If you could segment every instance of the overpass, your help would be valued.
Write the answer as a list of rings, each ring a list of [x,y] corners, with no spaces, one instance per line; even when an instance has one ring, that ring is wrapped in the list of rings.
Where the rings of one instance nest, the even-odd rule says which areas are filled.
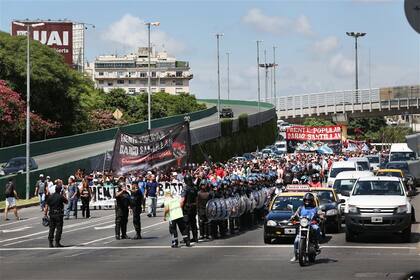
[[[279,119],[286,119],[291,122],[298,122],[307,117],[322,117],[331,119],[335,117],[341,118],[353,117],[351,118],[407,114],[420,114],[420,85],[416,86],[409,86],[385,88],[378,88],[355,90],[346,90],[325,92],[286,96],[281,96],[274,99],[265,100],[265,101],[276,105],[277,114]]]

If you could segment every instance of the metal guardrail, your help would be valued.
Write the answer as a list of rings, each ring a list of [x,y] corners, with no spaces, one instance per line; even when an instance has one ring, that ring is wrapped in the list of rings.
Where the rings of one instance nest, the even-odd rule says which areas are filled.
[[[420,86],[413,86],[411,87],[377,88],[356,90],[348,90],[324,92],[289,96],[282,96],[272,99],[264,100],[265,102],[275,104],[278,116],[284,118],[324,115],[343,113],[365,112],[366,111],[372,112],[374,110],[403,110],[415,108],[420,108]]]

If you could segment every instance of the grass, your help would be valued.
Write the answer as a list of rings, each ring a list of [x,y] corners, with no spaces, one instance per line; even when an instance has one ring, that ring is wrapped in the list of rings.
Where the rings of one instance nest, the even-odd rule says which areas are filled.
[[[17,200],[17,206],[21,206],[30,204],[35,203],[39,201],[38,197],[34,197],[28,200],[24,199],[21,199]],[[4,210],[5,208],[5,201],[0,201],[0,210]]]

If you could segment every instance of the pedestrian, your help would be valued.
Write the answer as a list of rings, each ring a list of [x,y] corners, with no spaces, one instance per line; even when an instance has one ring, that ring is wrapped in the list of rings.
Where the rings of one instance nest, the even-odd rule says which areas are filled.
[[[64,219],[68,220],[70,216],[70,211],[73,211],[73,215],[77,220],[77,204],[79,197],[79,189],[75,181],[75,177],[74,176],[70,176],[68,180],[68,187],[67,191],[68,199],[68,204],[66,210],[66,218]]]
[[[43,174],[41,174],[39,175],[39,179],[36,183],[35,188],[35,193],[34,195],[39,197],[39,199],[41,210],[42,211],[44,210],[46,195],[47,192],[48,194],[48,188],[47,183]]]
[[[81,208],[82,212],[82,216],[87,219],[90,218],[90,209],[89,204],[92,196],[92,192],[88,182],[86,179],[82,179],[82,184],[80,192],[80,196],[82,204]]]
[[[130,197],[127,186],[123,182],[119,182],[118,189],[115,196],[115,211],[116,215],[115,224],[115,237],[117,240],[124,239],[130,239],[127,235],[127,227],[128,217],[129,211]]]
[[[158,191],[158,184],[155,179],[155,176],[152,174],[150,174],[146,183],[146,196],[148,200],[148,217],[156,217],[157,197]]]
[[[5,191],[6,203],[4,215],[6,221],[10,220],[7,217],[9,209],[13,209],[14,214],[17,220],[20,220],[17,209],[16,204],[16,200],[19,199],[16,190],[15,185],[12,178],[11,177],[5,187]]]
[[[63,192],[62,187],[62,181],[58,179],[56,183],[56,187],[54,193],[50,195],[46,201],[46,206],[44,212],[46,218],[49,213],[49,232],[48,239],[50,248],[54,247],[53,243],[54,237],[55,232],[55,247],[63,247],[60,242],[61,240],[63,225],[64,208],[64,204],[68,202],[68,201]]]
[[[141,174],[139,174],[138,179],[137,181],[139,190],[141,191],[143,195],[142,206],[142,212],[145,212],[146,208],[146,200],[144,194],[145,196],[146,188],[146,181],[144,180],[144,176]]]
[[[171,248],[177,248],[179,244],[178,241],[178,235],[177,228],[179,229],[183,237],[184,243],[185,241],[186,246],[190,247],[190,241],[188,236],[187,229],[183,217],[183,212],[181,207],[181,203],[179,198],[173,196],[170,189],[165,189],[164,213],[164,221],[169,220],[169,230],[171,237]]]
[[[136,233],[135,237],[132,239],[142,239],[141,232],[141,222],[140,215],[142,211],[142,205],[144,200],[144,196],[142,191],[138,186],[138,182],[134,181],[133,180],[131,191],[131,206],[133,218],[133,225],[135,229]]]

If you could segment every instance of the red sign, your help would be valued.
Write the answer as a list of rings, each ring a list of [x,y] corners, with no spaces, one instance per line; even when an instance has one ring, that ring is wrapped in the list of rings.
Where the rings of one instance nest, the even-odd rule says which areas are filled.
[[[293,126],[286,129],[286,140],[312,141],[322,141],[337,140],[341,140],[341,126],[319,126],[315,127],[307,126]]]
[[[63,56],[66,63],[71,66],[73,63],[73,24],[70,22],[41,22],[45,25],[33,27],[30,27],[30,36],[33,40],[37,40],[43,44],[55,49],[59,53]],[[22,35],[26,36],[27,28],[26,26],[21,26],[13,22],[12,25],[12,36]],[[39,22],[26,22],[25,20],[24,24],[41,23]]]

